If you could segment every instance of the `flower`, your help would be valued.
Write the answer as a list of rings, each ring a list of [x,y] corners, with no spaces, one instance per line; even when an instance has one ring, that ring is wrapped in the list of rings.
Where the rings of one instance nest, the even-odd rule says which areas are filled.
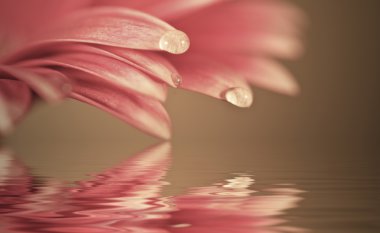
[[[49,102],[55,102],[69,97],[93,105],[110,113],[141,130],[164,139],[170,138],[170,119],[162,104],[166,100],[167,86],[177,87],[202,93],[216,98],[225,100],[239,107],[248,107],[252,104],[253,96],[249,84],[294,96],[300,88],[289,73],[273,59],[273,57],[289,59],[298,57],[302,52],[300,37],[303,25],[304,17],[300,10],[288,3],[278,0],[163,0],[159,1],[147,0],[134,1],[130,0],[30,0],[26,2],[17,0],[0,0],[0,103],[0,133],[4,134],[10,131],[23,117],[37,97]]]
[[[274,185],[278,187],[261,191],[252,189],[254,182],[251,176],[242,174],[213,185],[202,187],[195,187],[182,194],[171,196],[162,196],[162,188],[169,183],[162,180],[166,173],[171,160],[170,145],[162,144],[146,150],[130,158],[116,166],[87,180],[81,181],[75,185],[69,185],[50,179],[38,180],[28,173],[28,169],[14,158],[11,153],[0,152],[0,172],[4,174],[0,178],[0,217],[2,221],[0,228],[6,232],[69,232],[73,233],[150,232],[154,233],[179,232],[197,233],[216,232],[237,232],[241,233],[256,232],[306,232],[302,228],[294,227],[283,218],[284,212],[297,207],[301,198],[298,193],[302,192],[291,185]]]

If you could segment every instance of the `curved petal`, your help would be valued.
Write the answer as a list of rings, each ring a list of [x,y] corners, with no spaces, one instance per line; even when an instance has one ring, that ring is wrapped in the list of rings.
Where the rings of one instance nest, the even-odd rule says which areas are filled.
[[[113,47],[109,47],[111,48],[107,48],[108,51],[118,56],[122,57],[125,62],[129,61],[136,64],[137,68],[141,69],[151,75],[158,78],[163,81],[176,88],[181,82],[181,78],[176,69],[173,65],[160,55],[154,52],[142,51],[126,49],[120,49]]]
[[[165,20],[174,20],[206,7],[217,3],[227,1],[225,0],[193,0],[189,1],[167,0],[159,0],[161,1],[153,0],[125,1],[124,0],[95,0],[94,3],[96,5],[104,5],[121,6],[135,9],[140,10]]]
[[[170,119],[165,109],[160,102],[154,99],[124,90],[116,88],[110,85],[104,84],[94,81],[95,77],[91,74],[72,70],[68,76],[75,80],[71,97],[97,107],[106,111],[137,128],[154,136],[166,139],[170,139]]]
[[[57,20],[74,11],[90,5],[91,0],[64,0],[66,1],[58,0],[30,0],[26,1],[20,0],[0,0],[0,27],[2,32],[10,35],[10,40],[20,40],[29,39],[32,33],[34,34],[41,29],[47,26],[54,24]]]
[[[194,34],[194,36],[189,33],[192,39],[192,51],[202,52],[207,51],[215,52],[216,51],[222,51],[232,53],[248,53],[256,55],[272,56],[289,59],[295,59],[301,56],[303,52],[302,44],[300,40],[296,38],[281,35],[265,33],[261,34],[251,35],[237,32],[239,33],[229,35],[217,34]]]
[[[19,121],[28,109],[31,103],[31,94],[30,90],[27,85],[22,82],[16,80],[6,79],[0,79],[0,134],[5,134],[9,132],[13,127],[17,121]]]
[[[239,107],[249,107],[252,103],[253,99],[253,95],[250,88],[242,76],[238,73],[234,72],[223,64],[216,61],[211,60],[206,57],[193,55],[191,56],[184,56],[173,58],[172,61],[179,71],[182,77],[182,82],[180,87],[189,90],[202,93],[216,98],[225,100]]]
[[[226,57],[222,58],[219,55],[219,59],[223,60],[228,66],[236,72],[240,74],[244,77],[252,84],[258,87],[270,90],[279,93],[293,96],[298,94],[300,91],[299,85],[293,76],[287,69],[277,62],[271,59],[259,57],[233,56]]]
[[[91,78],[95,78],[95,80],[99,80],[99,83],[108,83],[112,84],[117,88],[122,88],[142,94],[159,100],[164,101],[166,97],[166,88],[165,84],[157,82],[144,73],[127,64],[113,58],[100,55],[80,52],[75,53],[69,53],[42,59],[31,60],[18,64],[21,66],[59,66],[64,68],[75,69],[91,74]]]
[[[302,51],[301,39],[300,38],[301,24],[304,20],[304,16],[299,9],[289,4],[286,4],[279,1],[263,1],[256,0],[252,1],[230,1],[210,7],[182,19],[176,20],[175,25],[185,31],[190,37],[192,41],[192,50],[201,51],[218,51],[241,52],[245,53],[250,52],[261,53],[288,58],[294,58],[299,56]]]
[[[78,53],[85,53],[94,54],[111,58],[125,63],[148,74],[153,77],[174,87],[176,87],[180,81],[179,75],[174,66],[162,56],[155,52],[131,49],[106,46],[95,46],[79,43],[58,43],[53,46],[41,46],[24,50],[19,53],[9,57],[5,63],[10,64],[33,59],[42,58],[54,55]]]
[[[300,93],[300,88],[297,82],[294,78],[292,74],[284,67],[278,63],[274,61],[265,59],[257,59],[252,61],[251,60],[251,65],[247,67],[245,71],[250,71],[250,69],[253,69],[251,75],[247,76],[248,80],[254,85],[263,88],[276,92],[283,94],[294,96]]]
[[[39,44],[44,43],[65,41],[90,43],[120,47],[127,48],[149,50],[161,50],[176,54],[184,53],[189,47],[190,43],[188,38],[185,33],[177,30],[173,27],[161,20],[145,13],[126,8],[116,7],[99,7],[89,10],[85,10],[69,16],[65,18],[62,22],[55,25],[45,34],[37,38],[35,43]]]
[[[0,70],[7,73],[12,76],[21,81],[25,82],[30,88],[47,101],[52,102],[60,101],[69,94],[71,87],[69,80],[61,73],[50,69],[44,68],[35,68],[31,69],[19,67],[10,66],[6,66],[0,65]]]
[[[80,44],[68,44],[70,45],[65,45],[59,48],[63,52],[83,52],[96,54],[115,59],[121,61],[138,69],[148,74],[157,79],[175,87],[177,86],[180,81],[178,81],[179,75],[174,66],[165,59],[160,55],[154,52],[122,48],[103,46],[96,47]]]

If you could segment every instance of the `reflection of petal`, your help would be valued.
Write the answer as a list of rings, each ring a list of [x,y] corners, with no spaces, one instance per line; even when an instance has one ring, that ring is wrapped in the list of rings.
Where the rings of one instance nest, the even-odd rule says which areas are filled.
[[[75,188],[72,195],[76,198],[85,198],[96,197],[103,198],[140,196],[141,193],[145,197],[156,197],[161,188],[162,182],[160,181],[166,173],[166,171],[170,161],[170,144],[164,143],[146,150],[130,158],[118,166],[102,173],[97,175],[94,179],[79,183],[79,187]]]
[[[32,215],[36,218],[41,217],[49,217],[56,216],[55,211],[62,206],[61,205],[63,199],[62,190],[63,192],[63,187],[61,183],[54,181],[49,181],[42,186],[38,184],[28,172],[26,168],[12,156],[11,152],[3,150],[0,153],[0,213],[4,214],[12,219],[12,222],[19,217]]]
[[[25,190],[14,190],[18,201],[8,202],[2,214],[4,226],[9,232],[70,232],[74,233],[89,232],[99,233],[126,232],[166,233],[171,232],[200,233],[229,232],[244,233],[253,232],[262,233],[303,232],[303,229],[288,226],[282,216],[285,211],[296,207],[299,199],[298,195],[300,191],[289,185],[279,185],[261,192],[251,190],[254,183],[252,176],[244,174],[240,174],[221,183],[209,186],[192,188],[186,194],[174,197],[160,197],[161,188],[167,183],[162,181],[170,161],[170,145],[166,143],[146,150],[128,159],[116,167],[95,176],[91,179],[77,183],[77,187],[66,187],[62,184],[53,180],[46,181],[32,187],[25,170],[4,152],[0,154],[0,170],[7,179],[0,183],[1,188],[11,186],[15,180],[10,177],[19,177],[19,188],[24,186]],[[7,193],[1,195],[1,203],[5,203]]]
[[[254,181],[251,177],[247,176],[239,176],[241,177],[236,177],[232,179],[228,179],[226,180],[227,184],[223,185],[224,188],[241,189],[246,189],[250,187],[254,182]]]
[[[28,173],[27,169],[21,164],[13,158],[13,156],[11,152],[0,148],[0,213],[2,214],[16,212],[21,211],[20,205],[26,202],[25,197],[29,194],[31,187],[32,180]]]
[[[167,210],[171,209],[164,199],[159,199],[159,193],[165,182],[160,181],[165,174],[170,160],[170,145],[166,143],[146,150],[130,158],[119,166],[98,175],[91,180],[81,182],[77,188],[65,188],[59,183],[52,181],[47,182],[34,188],[34,192],[15,193],[18,200],[25,200],[21,203],[11,203],[7,216],[7,229],[13,232],[41,232],[45,231],[54,232],[118,232],[117,224],[122,222],[126,219],[128,223],[123,225],[123,229],[141,229],[138,225],[142,222],[165,218]],[[3,169],[10,167],[9,159],[5,157],[0,157],[2,161],[0,165]],[[8,180],[7,184],[13,180]]]
[[[4,150],[0,150],[0,184],[2,184],[6,180],[9,175],[9,174],[11,171],[10,166],[11,168],[11,157],[8,151]]]
[[[290,192],[288,188],[276,188],[278,194],[258,195],[250,195],[254,192],[248,189],[253,182],[252,178],[245,176],[241,176],[227,180],[227,184],[220,184],[208,187],[194,188],[186,195],[175,197],[174,202],[179,211],[172,213],[172,220],[174,227],[174,232],[252,232],[253,229],[256,232],[281,232],[277,225],[286,222],[277,216],[289,209],[296,207],[296,204],[301,198],[296,196],[297,192]],[[299,230],[297,227],[293,230]],[[292,233],[297,231],[288,231]]]
[[[252,203],[251,208],[257,212],[257,215],[264,216],[272,216],[279,215],[283,214],[285,210],[291,209],[296,207],[298,204],[298,202],[303,199],[297,195],[300,193],[302,193],[302,191],[290,187],[281,187],[273,189],[268,190],[271,194],[260,196],[257,197],[257,201]]]
[[[84,229],[93,225],[103,226],[92,230],[102,230],[99,232],[112,232],[119,228],[132,229],[141,222],[148,221],[165,216],[160,214],[162,212],[167,212],[169,207],[159,199],[159,192],[166,183],[161,180],[165,174],[170,160],[170,145],[166,143],[146,150],[128,159],[118,166],[102,173],[90,180],[79,183],[78,187],[68,190],[70,199],[68,211],[64,219],[58,219],[52,220],[52,223],[59,224],[71,223],[70,229],[66,229],[66,227],[56,228],[56,232],[63,232],[67,231],[82,232],[73,230]]]

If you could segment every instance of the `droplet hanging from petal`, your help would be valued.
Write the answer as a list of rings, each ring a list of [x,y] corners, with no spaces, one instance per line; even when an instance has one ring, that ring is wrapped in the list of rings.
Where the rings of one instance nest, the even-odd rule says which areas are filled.
[[[232,104],[239,107],[250,107],[253,101],[253,96],[251,91],[247,89],[238,87],[237,88],[233,88],[229,90],[225,93],[225,100]]]
[[[178,74],[174,73],[173,72],[171,76],[173,81],[173,82],[176,87],[179,87],[180,86],[182,82],[182,77]]]

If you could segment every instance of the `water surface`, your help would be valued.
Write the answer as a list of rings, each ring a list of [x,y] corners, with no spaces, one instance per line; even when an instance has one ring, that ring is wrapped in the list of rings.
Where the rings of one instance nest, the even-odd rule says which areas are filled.
[[[65,153],[65,166],[60,161],[59,150],[55,147],[56,155],[27,156],[18,154],[8,149],[2,149],[0,155],[0,232],[8,233],[19,232],[159,232],[242,232],[269,233],[292,232],[379,232],[379,213],[377,208],[379,189],[379,179],[375,171],[368,170],[367,163],[354,163],[354,161],[342,161],[338,165],[325,158],[313,160],[296,156],[278,154],[275,149],[265,150],[264,147],[248,150],[247,147],[227,145],[178,146],[172,150],[170,143],[163,143],[131,155],[115,156],[111,154],[100,155],[93,151],[91,160],[81,160],[79,155]]]

